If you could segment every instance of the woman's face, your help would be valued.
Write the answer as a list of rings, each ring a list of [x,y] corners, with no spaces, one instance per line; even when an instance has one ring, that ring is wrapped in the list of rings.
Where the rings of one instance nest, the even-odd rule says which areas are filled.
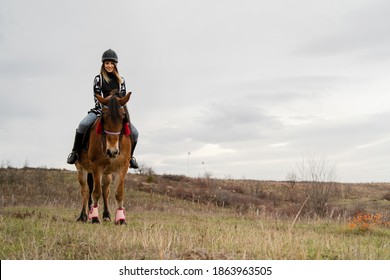
[[[110,61],[108,60],[104,62],[104,66],[105,70],[109,73],[112,73],[114,71],[115,67],[115,65],[113,61]]]

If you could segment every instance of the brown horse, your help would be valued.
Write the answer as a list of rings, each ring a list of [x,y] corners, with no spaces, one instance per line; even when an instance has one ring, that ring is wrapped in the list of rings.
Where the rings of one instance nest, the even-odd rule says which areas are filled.
[[[117,94],[113,93],[109,96],[104,98],[97,94],[96,97],[103,106],[101,118],[96,121],[90,131],[88,146],[88,150],[80,152],[76,166],[78,173],[78,180],[81,186],[82,208],[78,221],[85,221],[90,220],[94,223],[100,223],[98,211],[99,201],[102,195],[104,204],[103,220],[111,220],[108,205],[108,200],[110,192],[110,185],[112,181],[116,187],[115,197],[117,202],[117,208],[115,220],[115,224],[125,224],[125,213],[123,205],[124,191],[124,180],[128,170],[131,150],[132,149],[130,136],[123,135],[125,111],[124,106],[130,98],[131,91],[125,96],[120,98]],[[100,119],[102,127],[102,133],[98,134],[96,128]]]

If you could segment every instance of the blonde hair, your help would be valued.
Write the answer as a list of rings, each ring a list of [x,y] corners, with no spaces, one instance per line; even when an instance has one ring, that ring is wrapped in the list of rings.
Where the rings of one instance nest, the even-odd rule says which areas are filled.
[[[104,80],[105,80],[108,84],[111,80],[108,75],[108,72],[105,70],[104,63],[103,61],[101,68],[101,70],[100,72]],[[123,82],[123,80],[122,78],[119,74],[117,67],[117,63],[114,62],[114,70],[113,72],[116,78],[120,86]]]

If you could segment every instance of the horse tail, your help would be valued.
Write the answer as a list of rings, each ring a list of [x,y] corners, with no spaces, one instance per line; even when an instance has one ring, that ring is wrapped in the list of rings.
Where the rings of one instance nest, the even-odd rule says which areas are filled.
[[[93,185],[94,184],[93,177],[92,173],[88,173],[87,177],[87,181],[89,189],[89,194],[88,209],[91,207],[92,203],[92,199]]]

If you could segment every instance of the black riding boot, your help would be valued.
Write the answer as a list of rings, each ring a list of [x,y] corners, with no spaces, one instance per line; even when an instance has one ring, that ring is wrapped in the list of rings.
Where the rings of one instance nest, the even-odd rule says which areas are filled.
[[[78,153],[80,152],[81,147],[84,134],[77,132],[77,129],[76,131],[74,145],[72,151],[68,156],[67,161],[68,164],[73,164],[77,161],[79,157]]]
[[[139,168],[138,164],[136,160],[133,156],[134,151],[137,144],[137,142],[133,142],[131,154],[130,164],[130,168],[137,169]]]

